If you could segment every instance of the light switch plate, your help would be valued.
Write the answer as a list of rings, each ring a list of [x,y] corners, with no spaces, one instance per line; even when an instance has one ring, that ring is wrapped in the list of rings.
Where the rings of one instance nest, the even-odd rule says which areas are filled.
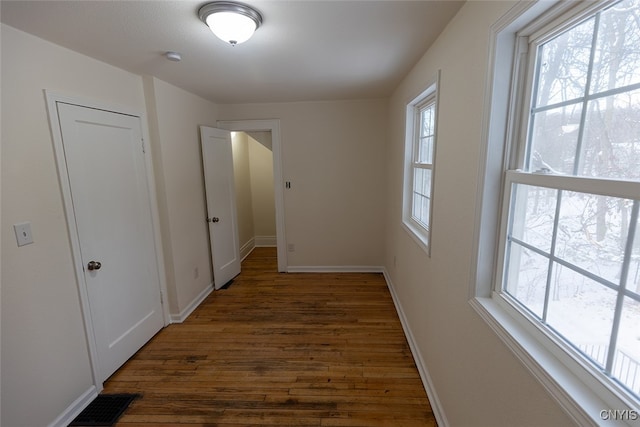
[[[30,222],[25,222],[23,223],[14,224],[14,228],[16,236],[18,246],[22,246],[33,243],[33,239],[31,230],[31,226]]]

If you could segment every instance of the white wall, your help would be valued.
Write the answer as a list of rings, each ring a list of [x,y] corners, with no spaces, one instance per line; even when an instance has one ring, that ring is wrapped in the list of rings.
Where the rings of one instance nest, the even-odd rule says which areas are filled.
[[[390,102],[390,136],[387,142],[386,156],[388,163],[388,221],[385,244],[385,263],[418,347],[433,381],[439,402],[451,426],[565,426],[573,424],[562,410],[470,307],[470,278],[476,198],[476,177],[478,172],[484,97],[490,26],[514,4],[512,2],[467,2],[439,38],[394,92]],[[441,79],[434,200],[431,259],[418,247],[401,226],[404,129],[406,103],[432,83],[438,69],[442,70]]]
[[[242,257],[246,256],[253,248],[253,240],[255,236],[254,227],[251,184],[249,149],[248,142],[248,135],[243,132],[235,132],[232,138],[232,146],[234,169],[234,182],[235,188],[239,242]]]
[[[286,239],[288,243],[295,245],[295,251],[287,254],[289,267],[320,266],[380,266],[383,260],[384,196],[386,163],[383,154],[387,128],[387,100],[360,100],[355,101],[276,103],[262,104],[220,105],[220,120],[235,120],[280,119],[283,172],[284,179],[291,182],[291,189],[284,190]]]
[[[275,198],[274,187],[273,158],[273,152],[257,141],[252,136],[248,136],[249,159],[250,169],[251,190],[253,214],[253,225],[255,236],[258,240],[257,244],[264,244],[263,241],[272,240],[275,245],[276,235]]]
[[[181,317],[190,306],[212,283],[211,258],[209,247],[206,205],[199,125],[215,126],[218,107],[213,103],[153,77],[144,77],[144,85],[150,124],[150,130],[164,251],[165,269],[172,318]]]
[[[2,24],[1,41],[2,164],[1,168],[2,216],[2,248],[1,367],[2,411],[0,423],[5,427],[24,426],[34,427],[48,424],[93,384],[71,252],[43,90],[48,89],[105,103],[124,106],[144,112],[143,82],[140,77],[49,43]],[[34,242],[30,245],[17,248],[12,224],[23,221],[31,221]]]
[[[212,283],[198,125],[215,125],[217,112],[215,104],[152,77],[143,78],[60,47],[2,24],[2,31],[2,219],[2,265],[1,350],[2,426],[46,426],[63,413],[75,400],[92,387],[93,382],[68,234],[56,168],[43,91],[47,89],[105,104],[135,109],[148,116],[150,141],[157,191],[169,302],[172,316],[179,318]],[[35,244],[17,248],[12,223],[31,221]]]

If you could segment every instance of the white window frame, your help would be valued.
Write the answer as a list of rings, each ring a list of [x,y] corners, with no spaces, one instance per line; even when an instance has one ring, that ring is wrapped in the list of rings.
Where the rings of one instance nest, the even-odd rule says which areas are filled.
[[[433,206],[435,183],[435,173],[439,101],[438,92],[440,76],[440,71],[438,71],[434,80],[423,92],[407,103],[406,112],[406,122],[403,197],[403,208],[402,223],[404,228],[420,247],[430,256],[431,246],[431,231],[433,227]],[[431,170],[431,181],[429,200],[428,225],[413,217],[414,193],[414,172],[417,169]],[[415,162],[420,142],[421,114],[424,108],[430,106],[434,107],[434,120],[433,137],[432,160],[430,164]]]
[[[529,316],[525,310],[520,310],[500,292],[504,246],[500,238],[506,231],[511,182],[524,180],[533,185],[553,185],[554,176],[526,174],[516,171],[505,172],[523,155],[519,142],[526,132],[522,125],[531,88],[525,79],[529,67],[533,67],[527,52],[528,42],[525,37],[543,33],[575,18],[585,15],[614,1],[598,2],[560,2],[520,2],[491,28],[491,47],[484,109],[482,161],[478,176],[480,194],[477,202],[474,243],[474,262],[471,269],[470,304],[575,422],[579,425],[640,425],[640,406],[621,387],[591,366],[570,346],[546,330]],[[602,193],[627,198],[633,193],[637,199],[637,184],[628,187],[623,181],[611,182],[616,190],[612,194],[610,185],[599,189],[600,180],[589,181],[577,177],[571,184],[578,191],[588,189],[587,193]]]

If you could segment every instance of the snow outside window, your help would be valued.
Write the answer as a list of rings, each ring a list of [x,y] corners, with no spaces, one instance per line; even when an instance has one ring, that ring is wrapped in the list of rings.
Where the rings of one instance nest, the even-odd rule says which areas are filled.
[[[624,0],[607,4],[559,27],[548,28],[526,38],[529,55],[528,90],[522,97],[525,107],[520,141],[512,150],[515,154],[505,175],[504,206],[500,244],[501,267],[495,289],[526,318],[540,327],[583,361],[596,376],[625,395],[637,405],[640,398],[640,0]]]
[[[407,134],[405,148],[405,172],[404,195],[403,224],[413,237],[428,254],[431,226],[432,198],[434,184],[437,102],[436,91],[437,83],[430,87],[407,106]]]

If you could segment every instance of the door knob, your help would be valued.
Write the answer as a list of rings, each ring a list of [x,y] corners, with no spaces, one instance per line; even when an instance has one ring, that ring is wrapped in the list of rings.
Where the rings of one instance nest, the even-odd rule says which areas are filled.
[[[212,217],[214,218],[207,218],[207,222],[209,222],[216,223],[220,221],[221,220],[217,217]]]
[[[101,268],[101,263],[97,261],[90,261],[87,266],[87,268],[89,271],[98,270]]]

